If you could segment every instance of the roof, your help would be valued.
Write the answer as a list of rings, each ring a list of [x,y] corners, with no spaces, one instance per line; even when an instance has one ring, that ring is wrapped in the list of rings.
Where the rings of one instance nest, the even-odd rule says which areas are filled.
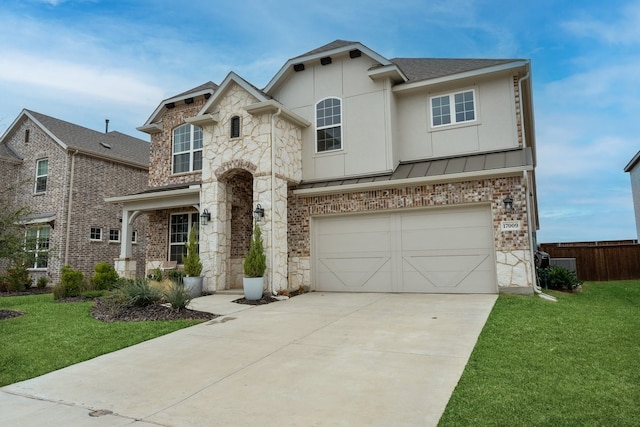
[[[93,130],[46,115],[25,109],[24,112],[47,131],[66,149],[71,151],[78,150],[85,154],[94,155],[116,161],[148,168],[149,162],[149,142],[115,131],[111,131],[107,133]]]
[[[313,189],[379,182],[387,182],[391,185],[394,180],[448,177],[455,175],[481,173],[493,171],[503,171],[507,169],[515,169],[533,167],[531,148],[525,148],[472,155],[407,162],[402,162],[390,173],[323,181],[302,183],[295,189]]]
[[[624,170],[626,172],[630,172],[636,165],[640,159],[640,150],[629,162],[625,167]]]
[[[0,159],[3,160],[12,162],[17,163],[21,163],[22,159],[13,149],[6,144],[0,144]]]
[[[395,58],[390,61],[398,66],[404,73],[409,78],[409,82],[412,82],[431,79],[473,71],[505,64],[522,61],[521,59],[457,59],[435,58]]]
[[[203,91],[210,90],[215,91],[218,87],[218,85],[211,81],[202,84],[194,88],[188,90],[179,94],[173,96],[168,99],[181,98],[185,98],[189,95],[198,93]]]
[[[348,41],[338,39],[334,41],[298,56],[291,59],[295,59],[304,57],[318,54],[319,53],[326,52],[345,47],[351,46],[360,43],[355,41]]]

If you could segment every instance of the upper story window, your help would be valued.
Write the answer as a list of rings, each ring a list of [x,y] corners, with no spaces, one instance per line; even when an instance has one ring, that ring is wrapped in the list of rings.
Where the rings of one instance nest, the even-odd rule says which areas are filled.
[[[102,229],[98,227],[91,227],[90,230],[90,240],[93,241],[102,241]]]
[[[342,149],[342,121],[341,100],[337,98],[329,98],[319,101],[316,105],[316,153]]]
[[[48,268],[48,256],[50,240],[50,234],[51,228],[48,224],[43,226],[28,228],[25,234],[25,251],[27,255],[27,268]]]
[[[476,121],[475,98],[474,90],[456,93],[431,98],[431,108],[432,126],[435,127],[472,121]]]
[[[109,241],[112,242],[120,242],[120,230],[118,229],[110,229],[109,232]]]
[[[236,138],[240,137],[240,117],[238,116],[234,116],[231,118],[230,127],[230,137],[232,138]]]
[[[202,128],[190,124],[184,124],[174,129],[173,134],[173,173],[179,173],[195,171],[202,169],[202,149],[203,145]]]
[[[40,193],[45,192],[47,187],[48,167],[48,159],[41,159],[37,161],[35,179],[35,193]]]

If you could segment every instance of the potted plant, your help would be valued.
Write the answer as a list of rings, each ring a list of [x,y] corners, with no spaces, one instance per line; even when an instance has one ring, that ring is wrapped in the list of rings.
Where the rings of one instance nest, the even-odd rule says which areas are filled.
[[[200,275],[203,267],[201,261],[198,250],[198,240],[196,236],[196,226],[193,226],[190,231],[188,241],[186,245],[187,253],[186,257],[183,260],[186,277],[183,278],[183,282],[191,297],[198,297],[202,295],[202,287],[203,279]]]
[[[266,256],[264,253],[263,243],[261,235],[261,231],[257,224],[255,224],[248,254],[245,257],[243,266],[244,270],[243,286],[245,299],[250,300],[258,300],[262,298],[264,287],[264,275],[266,268]]]

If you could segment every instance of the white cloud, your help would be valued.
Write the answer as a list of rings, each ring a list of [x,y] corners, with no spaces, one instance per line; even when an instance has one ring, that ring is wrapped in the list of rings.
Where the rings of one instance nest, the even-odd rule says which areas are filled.
[[[608,44],[627,45],[636,44],[640,43],[640,2],[635,1],[629,4],[619,10],[619,12],[613,21],[605,18],[596,18],[583,14],[579,17],[565,22],[563,26],[566,30],[575,35],[581,37],[594,39],[598,41],[602,41]],[[615,10],[612,6],[611,9]]]

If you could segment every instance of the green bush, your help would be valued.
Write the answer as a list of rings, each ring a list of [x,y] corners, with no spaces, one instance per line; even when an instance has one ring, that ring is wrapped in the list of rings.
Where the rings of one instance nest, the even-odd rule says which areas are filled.
[[[156,268],[150,273],[149,273],[147,277],[151,280],[153,280],[159,282],[163,280],[163,272],[160,268]]]
[[[183,261],[184,265],[184,271],[187,276],[196,277],[200,276],[203,267],[200,258],[198,248],[198,240],[196,236],[196,232],[197,230],[196,226],[193,226],[190,231],[189,235],[189,239],[186,245],[187,254]]]
[[[17,263],[11,268],[7,269],[6,276],[6,284],[9,292],[20,292],[24,291],[30,287],[32,283],[31,278],[25,265],[21,263]]]
[[[118,291],[122,294],[122,300],[125,305],[131,306],[142,307],[154,304],[158,302],[162,299],[162,292],[157,287],[150,286],[148,278],[138,278],[136,279],[126,279],[120,283],[122,284]]]
[[[577,278],[576,273],[563,267],[557,266],[553,266],[548,269],[548,284],[551,289],[566,290],[572,291],[573,290],[582,284]]]
[[[94,289],[99,290],[106,290],[113,289],[116,285],[119,277],[113,266],[108,263],[103,261],[95,265],[94,268],[95,273],[92,278],[92,282]]]
[[[38,289],[42,289],[46,288],[49,282],[49,278],[45,276],[41,276],[37,281],[37,287]]]
[[[243,267],[245,277],[251,278],[252,277],[263,277],[266,269],[266,256],[264,253],[263,243],[259,226],[256,223],[250,244],[250,248],[248,253],[245,258]]]
[[[191,297],[188,290],[187,290],[182,282],[178,282],[172,281],[171,285],[165,290],[164,295],[164,299],[170,304],[172,308],[179,311],[185,309],[191,301]]]
[[[184,275],[186,274],[182,271],[180,270],[169,270],[164,274],[172,281],[179,282],[177,283],[182,283]]]
[[[81,271],[73,269],[70,266],[66,265],[61,268],[61,280],[55,287],[53,291],[54,299],[58,300],[60,299],[79,296],[83,289],[84,276]]]

